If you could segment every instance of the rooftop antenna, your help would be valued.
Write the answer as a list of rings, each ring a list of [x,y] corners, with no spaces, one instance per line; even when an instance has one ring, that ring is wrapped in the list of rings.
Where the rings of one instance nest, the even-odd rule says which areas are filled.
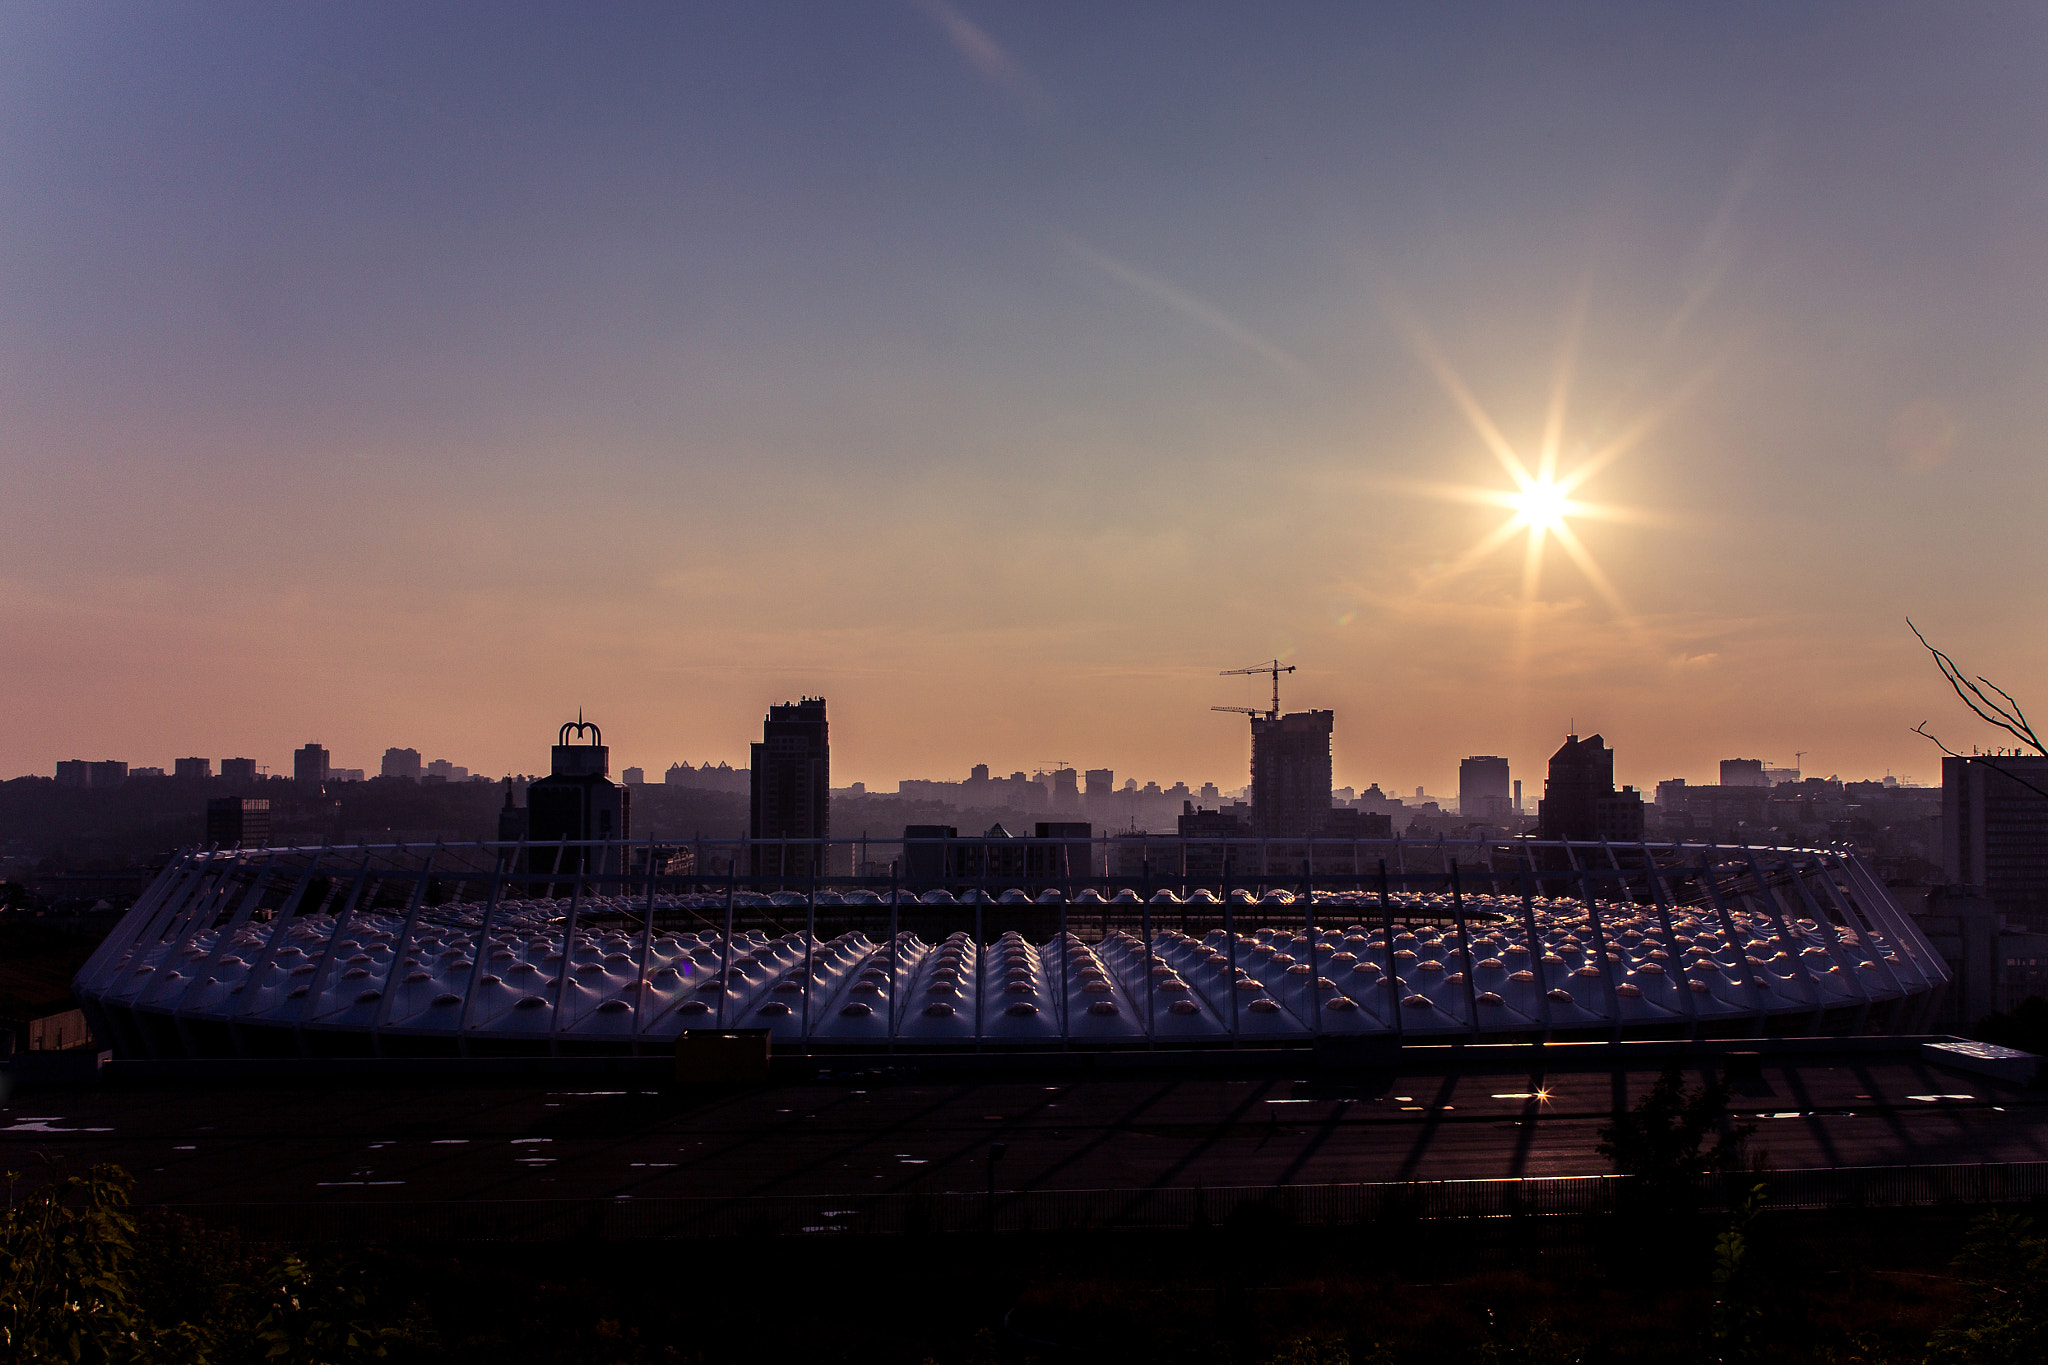
[[[1248,675],[1270,673],[1272,678],[1272,699],[1270,708],[1264,713],[1266,720],[1275,721],[1279,718],[1279,674],[1296,672],[1296,665],[1280,665],[1275,659],[1261,664],[1237,669],[1220,671],[1219,676]],[[1210,708],[1214,711],[1241,713],[1256,717],[1261,713],[1254,708],[1217,706]]]

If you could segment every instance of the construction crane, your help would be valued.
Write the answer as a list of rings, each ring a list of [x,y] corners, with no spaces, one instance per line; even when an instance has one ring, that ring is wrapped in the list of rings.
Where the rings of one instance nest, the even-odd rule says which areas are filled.
[[[1258,665],[1237,669],[1220,671],[1219,676],[1249,675],[1270,673],[1272,678],[1272,700],[1270,708],[1263,713],[1267,720],[1274,721],[1279,718],[1279,674],[1296,672],[1296,666],[1279,664],[1275,659]],[[1212,711],[1240,713],[1255,717],[1261,714],[1256,708],[1212,706]]]

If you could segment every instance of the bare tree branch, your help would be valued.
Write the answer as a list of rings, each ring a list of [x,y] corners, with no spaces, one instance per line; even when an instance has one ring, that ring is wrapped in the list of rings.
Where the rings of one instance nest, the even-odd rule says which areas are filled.
[[[1954,757],[1967,759],[1968,756],[1963,755],[1954,750],[1926,729],[1927,722],[1923,721],[1920,725],[1913,727],[1913,732],[1933,742],[1946,755]]]
[[[2010,770],[1999,766],[1992,756],[1959,754],[1925,729],[1927,722],[1922,722],[1919,726],[1913,727],[1913,731],[1934,743],[1947,755],[1968,763],[1980,763],[1988,767],[2047,800],[2048,791]]]
[[[2035,733],[2015,700],[2001,688],[1981,676],[1974,681],[1967,677],[1944,652],[1933,646],[1907,617],[1908,627],[1928,651],[1960,700],[1980,719],[2006,731],[2033,749],[2036,754],[2048,757],[2048,748]],[[1993,700],[1985,691],[1987,687],[2004,699],[2005,705]]]

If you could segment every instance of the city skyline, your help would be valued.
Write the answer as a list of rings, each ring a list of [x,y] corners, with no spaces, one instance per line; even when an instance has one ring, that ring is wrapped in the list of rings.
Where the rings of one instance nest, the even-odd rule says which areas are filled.
[[[0,135],[0,328],[25,342],[7,352],[0,682],[26,719],[0,737],[0,771],[45,773],[69,758],[260,754],[275,772],[310,734],[365,771],[395,741],[490,773],[534,770],[529,739],[581,704],[613,726],[632,765],[740,759],[764,703],[813,692],[835,701],[835,772],[847,783],[1074,762],[1236,786],[1249,763],[1244,730],[1207,709],[1263,699],[1216,672],[1267,655],[1291,664],[1286,710],[1335,710],[1335,781],[1450,792],[1461,756],[1494,752],[1531,775],[1567,731],[1609,735],[1628,784],[1708,776],[1731,753],[1832,773],[1934,780],[1940,755],[1910,727],[1948,714],[1948,692],[1903,621],[2022,695],[2048,659],[2030,620],[2037,589],[2042,278],[2048,15],[1887,7],[1300,10],[1280,24],[1248,7],[1023,7],[935,1],[748,11],[421,10],[26,8],[0,15],[9,119]]]
[[[1615,784],[1652,792],[1660,782],[1681,781],[1695,786],[1725,783],[1731,765],[1746,765],[1757,769],[1756,786],[1805,777],[1854,782],[1896,779],[1899,785],[1920,788],[1940,785],[1916,780],[1911,775],[1828,772],[1760,759],[1725,757],[1705,764],[1699,779],[1688,773],[1666,774],[1659,779],[1639,780],[1621,768]],[[852,777],[830,788],[835,793],[858,792],[872,796],[896,796],[898,787],[957,787],[966,785],[977,771],[1005,780],[1021,775],[1036,783],[1053,775],[1052,764],[1033,763],[1005,772],[1004,765],[979,762],[954,775],[898,774],[876,780]],[[1450,782],[1399,783],[1376,777],[1348,781],[1342,773],[1333,774],[1331,790],[1361,793],[1375,787],[1395,802],[1418,798],[1445,802],[1447,809],[1461,808],[1462,803],[1454,794],[1463,790],[1464,769],[1477,760],[1509,763],[1498,756],[1466,754],[1449,763],[1455,775]],[[1251,788],[1249,766],[1243,782],[1218,781],[1215,777],[1191,777],[1183,775],[1139,775],[1115,768],[1102,769],[1114,775],[1109,794],[1128,795],[1156,785],[1159,796],[1181,785],[1196,793],[1217,786],[1223,799],[1238,799]],[[507,776],[533,777],[540,770],[531,763],[496,774],[480,769],[472,770],[445,758],[425,759],[423,751],[389,745],[383,757],[387,765],[392,755],[409,754],[419,771],[395,774],[416,781],[428,776],[453,781],[496,782]],[[682,766],[693,771],[747,773],[748,761],[704,759],[700,764],[686,758],[661,762],[646,760],[618,764],[619,772],[639,772],[643,783],[662,784],[668,768]],[[88,760],[75,758],[58,761],[58,780],[65,781],[65,768],[98,768],[110,762],[128,775],[170,776],[171,765],[138,764],[123,760]],[[1519,787],[1527,781],[1532,793],[1540,786],[1547,759],[1537,758],[1524,765],[1511,762],[1501,779]],[[376,764],[353,768],[333,760],[331,749],[326,755],[337,781],[359,780],[381,775]],[[255,775],[284,777],[291,763],[278,767],[252,758],[220,759],[221,764],[242,763]],[[211,765],[214,759],[181,757],[174,760],[183,778],[185,764]],[[1059,764],[1078,777],[1085,770],[1082,762]],[[1526,810],[1533,814],[1535,795],[1528,796]],[[47,772],[14,776],[50,776]],[[920,791],[901,793],[918,798]],[[100,785],[80,780],[76,785]]]

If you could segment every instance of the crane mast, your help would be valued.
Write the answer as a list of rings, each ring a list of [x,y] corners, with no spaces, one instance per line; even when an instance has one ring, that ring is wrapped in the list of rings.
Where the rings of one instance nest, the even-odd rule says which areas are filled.
[[[1291,673],[1297,670],[1295,665],[1282,665],[1275,659],[1260,664],[1243,668],[1220,671],[1219,676],[1270,674],[1272,681],[1272,695],[1271,706],[1264,714],[1269,721],[1277,720],[1280,712],[1279,677],[1282,672]],[[1254,708],[1218,706],[1210,708],[1214,711],[1241,713],[1256,717],[1261,713]]]

